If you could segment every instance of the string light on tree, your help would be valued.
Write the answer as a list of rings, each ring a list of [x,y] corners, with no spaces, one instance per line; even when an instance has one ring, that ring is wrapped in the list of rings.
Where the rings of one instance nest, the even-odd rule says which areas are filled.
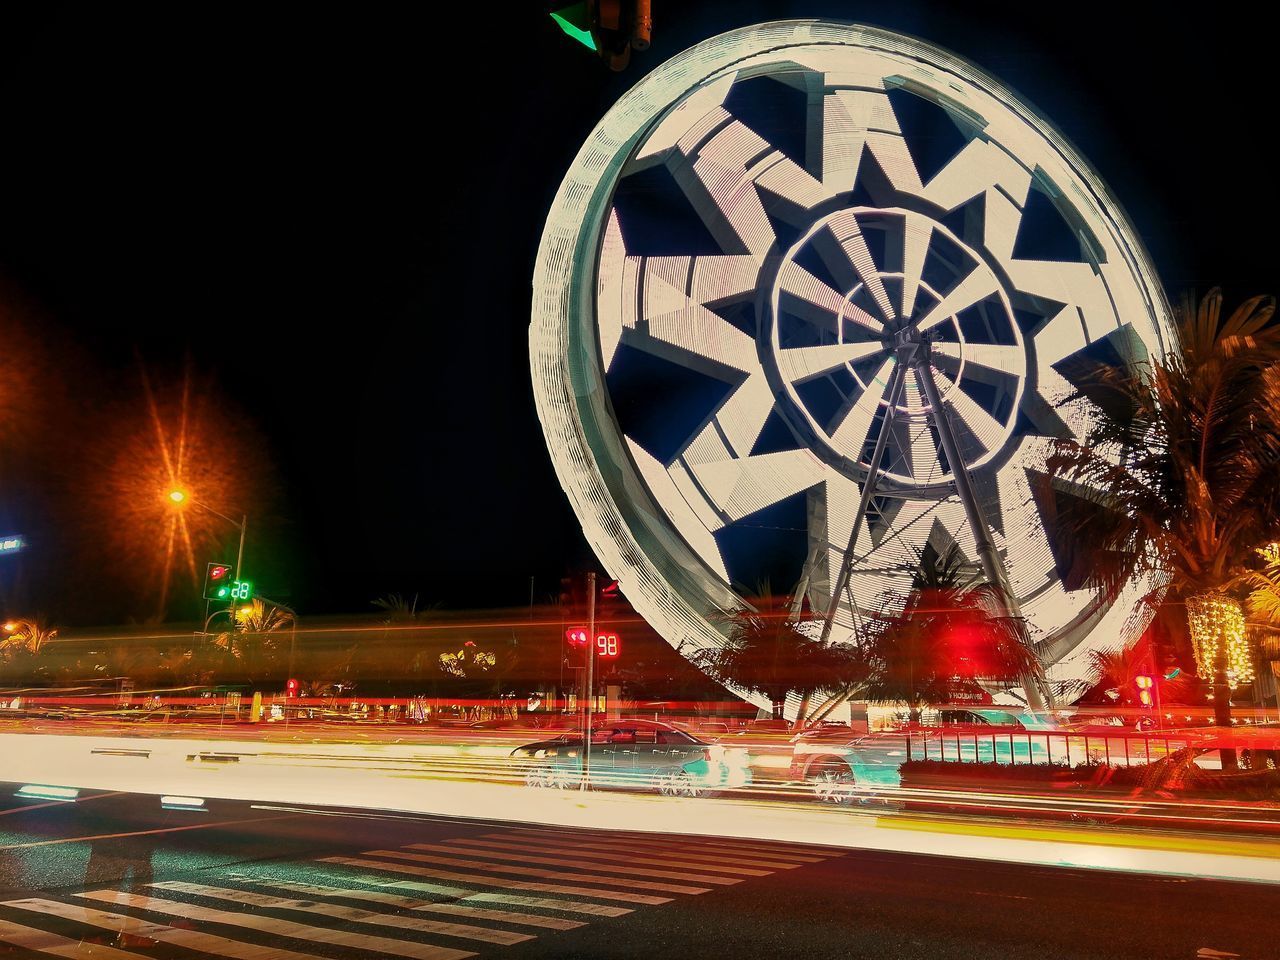
[[[1235,687],[1251,682],[1254,677],[1254,668],[1247,639],[1244,614],[1240,603],[1229,596],[1211,593],[1189,598],[1187,602],[1188,620],[1199,676],[1212,677],[1217,666],[1220,644],[1225,645],[1228,682]]]

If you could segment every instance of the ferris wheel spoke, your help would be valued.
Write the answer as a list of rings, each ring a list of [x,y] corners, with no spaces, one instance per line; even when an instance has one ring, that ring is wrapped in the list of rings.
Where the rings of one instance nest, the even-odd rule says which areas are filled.
[[[885,351],[884,347],[878,340],[859,343],[841,343],[810,347],[803,347],[780,350],[778,354],[780,369],[789,383],[801,383],[840,367],[847,363],[868,358]]]
[[[711,111],[715,122],[702,125],[701,130],[715,129],[704,142],[699,142],[691,135],[680,143],[686,158],[670,167],[672,174],[711,233],[727,252],[742,247],[757,257],[765,257],[775,242],[776,236],[757,186],[761,187],[799,207],[806,208],[829,198],[820,184],[760,136],[721,107]]]
[[[926,199],[949,211],[979,196],[985,195],[989,201],[1006,196],[1014,198],[1020,207],[1024,202],[1032,180],[1031,173],[1004,149],[985,139],[977,138],[972,140],[924,186],[923,195]],[[1000,236],[1007,236],[1008,249],[1012,249],[1018,223],[1015,219],[1010,230],[1004,225]],[[992,231],[993,221],[988,217],[987,224],[988,240]]]
[[[646,264],[640,318],[623,327],[622,338],[628,345],[686,366],[716,374],[716,370],[707,370],[706,361],[743,373],[750,373],[758,369],[758,357],[754,339],[689,296],[685,289],[688,266],[679,263],[680,258],[667,258]]]
[[[906,214],[903,223],[903,274],[901,316],[909,318],[913,315],[919,285],[933,233],[932,225],[925,218],[912,214]]]
[[[840,267],[843,259],[845,275],[851,272],[856,282],[863,283],[886,321],[894,319],[897,315],[881,279],[878,267],[872,255],[855,216],[852,212],[846,211],[832,218],[814,238],[815,246],[826,263],[834,270]]]
[[[693,466],[691,470],[701,487],[731,523],[814,486],[826,477],[826,468],[811,451],[796,450],[752,456]]]
[[[778,284],[779,296],[778,311],[795,316],[838,339],[840,334],[838,318],[841,312],[843,298],[827,284],[793,261],[786,261],[780,271]]]
[[[865,142],[865,131],[870,128],[871,115],[875,112],[868,99],[873,97],[888,108],[887,98],[872,91],[841,90],[825,95],[823,102],[822,180],[827,189],[837,193],[853,189]]]
[[[1026,351],[1020,346],[997,344],[975,343],[970,341],[963,345],[947,342],[935,342],[931,348],[933,353],[946,357],[958,365],[962,358],[968,363],[973,363],[991,370],[1020,375],[1025,371]]]
[[[920,332],[926,332],[952,316],[998,292],[1000,288],[996,275],[984,266],[977,266],[934,306],[917,325]]]
[[[782,292],[795,299],[790,305],[794,311],[816,325],[826,327],[839,336],[837,318],[841,316],[880,338],[885,328],[882,323],[862,308],[847,300],[837,291],[792,260],[788,260],[782,267],[779,274],[779,285]]]
[[[943,402],[950,410],[951,414],[967,428],[983,447],[985,451],[990,451],[998,448],[1004,437],[1005,426],[956,384],[955,388],[946,392]],[[941,382],[951,384],[955,383],[947,376],[945,371],[936,371]]]
[[[679,456],[691,465],[715,462],[731,457],[744,457],[749,455],[776,403],[772,390],[762,373],[745,379],[724,401],[684,447]]]
[[[832,435],[832,439],[838,451],[855,460],[859,460],[881,400],[889,388],[892,371],[896,358],[890,357],[883,361],[869,380],[866,388],[850,408]]]

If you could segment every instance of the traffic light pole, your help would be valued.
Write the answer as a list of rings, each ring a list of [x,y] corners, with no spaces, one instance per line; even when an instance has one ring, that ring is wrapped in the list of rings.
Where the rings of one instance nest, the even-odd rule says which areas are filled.
[[[247,524],[247,515],[242,515],[242,519],[239,525],[240,529],[240,536],[235,571],[235,581],[244,582],[242,566]],[[232,614],[232,628],[234,632],[235,619],[234,612],[235,610],[236,598],[233,591],[230,607]]]
[[[588,642],[586,646],[585,695],[583,762],[583,775],[580,789],[587,790],[590,776],[590,759],[594,702],[595,618],[596,575],[594,571],[587,573],[588,601]]]

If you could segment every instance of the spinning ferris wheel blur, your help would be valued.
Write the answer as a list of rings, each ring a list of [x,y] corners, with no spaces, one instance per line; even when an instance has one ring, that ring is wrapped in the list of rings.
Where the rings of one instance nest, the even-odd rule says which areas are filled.
[[[1167,306],[1136,234],[1098,177],[1051,126],[997,81],[949,53],[911,38],[861,26],[826,22],[779,22],[741,29],[690,48],[643,79],[601,120],[568,172],[548,219],[535,273],[531,351],[536,400],[556,469],[595,550],[636,607],[672,644],[714,645],[723,640],[723,617],[759,579],[799,589],[836,639],[849,636],[862,610],[902,605],[919,555],[957,548],[976,573],[1005,586],[1052,681],[1081,676],[1087,650],[1122,640],[1143,584],[1111,604],[1073,578],[1070,548],[1053,525],[1059,499],[1079,494],[1046,473],[1044,460],[1054,437],[1082,437],[1097,408],[1078,388],[1095,365],[1161,357],[1170,336]]]

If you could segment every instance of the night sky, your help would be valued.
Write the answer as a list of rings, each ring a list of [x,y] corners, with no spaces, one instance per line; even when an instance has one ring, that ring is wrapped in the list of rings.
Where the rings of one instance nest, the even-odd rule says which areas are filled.
[[[371,598],[398,590],[451,608],[525,604],[531,575],[543,600],[568,569],[585,569],[591,557],[552,471],[533,408],[527,353],[531,274],[543,219],[569,161],[605,110],[647,71],[698,40],[759,20],[813,16],[858,20],[914,34],[966,56],[1019,91],[1076,144],[1125,205],[1171,294],[1221,283],[1230,299],[1277,290],[1275,155],[1263,146],[1274,125],[1274,68],[1267,29],[1214,5],[1189,18],[1135,15],[1124,5],[654,1],[654,47],[616,75],[557,30],[539,3],[382,6],[55,7],[0,15],[0,523],[32,543],[21,558],[0,558],[0,599],[5,617],[41,612],[63,623],[110,623],[155,615],[138,544],[118,546],[111,456],[146,429],[141,373],[168,396],[187,372],[235,495],[218,509],[250,512],[248,563],[262,589],[307,613],[368,612]],[[173,621],[195,616],[179,589],[165,614]]]

